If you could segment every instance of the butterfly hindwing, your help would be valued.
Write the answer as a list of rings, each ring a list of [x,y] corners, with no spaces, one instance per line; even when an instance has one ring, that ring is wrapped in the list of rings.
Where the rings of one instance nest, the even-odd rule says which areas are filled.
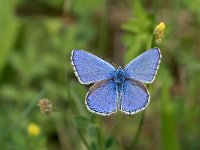
[[[122,99],[121,107],[121,111],[127,114],[134,114],[142,110],[148,105],[150,98],[149,92],[148,91],[144,84],[138,81],[131,79],[127,79],[124,84],[123,88]]]
[[[102,59],[101,59],[94,55],[83,50],[74,50],[73,49],[71,58],[72,60],[72,64],[76,74],[79,80],[82,84],[87,84],[94,83],[99,81],[108,79],[113,77],[114,75],[115,68],[110,64]]]
[[[158,69],[161,58],[161,54],[159,48],[153,48],[149,50],[140,55],[133,60],[128,64],[126,65],[125,70],[127,78],[131,78],[135,80],[137,80],[145,83],[149,83],[153,82],[154,79]]]
[[[85,102],[88,109],[92,112],[94,112],[98,114],[106,116],[106,115],[110,115],[110,114],[115,112],[116,110],[116,88],[113,80],[103,80],[105,81],[101,81],[93,85],[90,89],[87,95],[86,96],[86,100]]]

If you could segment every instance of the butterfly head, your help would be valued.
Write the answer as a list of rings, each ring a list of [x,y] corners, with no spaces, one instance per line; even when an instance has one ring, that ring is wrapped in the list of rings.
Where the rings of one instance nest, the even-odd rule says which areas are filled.
[[[114,79],[115,83],[119,85],[120,85],[121,83],[122,85],[125,80],[125,74],[124,70],[120,65],[120,68],[119,66],[117,70],[116,70]]]

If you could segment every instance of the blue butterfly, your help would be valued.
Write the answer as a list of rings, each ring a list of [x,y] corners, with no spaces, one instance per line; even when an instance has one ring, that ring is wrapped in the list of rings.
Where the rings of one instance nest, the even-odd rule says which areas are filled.
[[[117,69],[109,63],[98,57],[94,55],[83,50],[73,50],[71,58],[73,67],[76,75],[80,83],[85,84],[90,84],[95,83],[89,90],[86,96],[85,101],[87,107],[89,111],[99,114],[104,116],[112,114],[118,110],[127,114],[134,114],[144,109],[148,104],[150,100],[150,95],[146,87],[142,82],[147,83],[151,83],[154,81],[161,59],[161,53],[159,48],[152,48],[140,55],[134,59],[123,68],[120,65]]]

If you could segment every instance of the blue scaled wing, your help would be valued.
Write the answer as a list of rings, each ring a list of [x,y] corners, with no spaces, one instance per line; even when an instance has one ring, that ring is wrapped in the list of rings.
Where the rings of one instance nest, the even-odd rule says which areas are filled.
[[[72,60],[72,64],[79,81],[83,84],[89,84],[94,83],[99,81],[108,79],[113,77],[114,75],[115,68],[110,64],[102,59],[101,59],[94,55],[83,50],[74,50],[73,49],[71,58]]]
[[[159,48],[153,48],[149,50],[140,55],[133,60],[128,64],[126,65],[125,70],[127,78],[132,78],[132,79],[140,81],[146,83],[151,83],[154,81],[155,77],[156,74],[159,67],[159,64],[161,60],[161,54]]]
[[[150,100],[150,96],[148,91],[144,84],[138,81],[132,79],[128,79],[124,82],[123,91],[121,105],[121,109],[119,110],[127,114],[134,114],[144,109],[148,104]]]
[[[105,80],[97,83],[92,86],[86,96],[86,98],[85,102],[88,109],[90,111],[104,116],[109,115],[115,112],[116,110],[117,105],[116,104],[116,88],[113,80]]]

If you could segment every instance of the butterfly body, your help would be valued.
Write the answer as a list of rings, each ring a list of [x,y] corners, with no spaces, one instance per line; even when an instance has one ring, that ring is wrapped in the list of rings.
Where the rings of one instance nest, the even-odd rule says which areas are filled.
[[[121,68],[121,65],[116,71],[114,77],[115,84],[120,86],[121,84],[122,86],[125,80],[125,74],[124,69]]]
[[[120,110],[121,108],[121,102],[122,98],[123,86],[124,82],[126,79],[125,73],[123,68],[120,66],[119,66],[115,73],[114,77],[114,81],[116,88],[116,93],[117,97],[116,95],[117,99],[116,97],[117,103],[117,109]]]
[[[117,69],[107,62],[100,58],[83,50],[73,50],[71,60],[72,58],[72,64],[79,81],[83,84],[88,84],[95,83],[89,90],[86,96],[85,102],[88,109],[89,110],[100,115],[109,115],[117,111],[117,110],[127,114],[134,114],[144,109],[148,105],[150,98],[149,92],[146,87],[142,82],[147,83],[151,83],[154,81],[159,65],[161,57],[160,49],[156,48],[152,48],[141,55],[134,59],[127,65],[123,69],[120,65]]]

